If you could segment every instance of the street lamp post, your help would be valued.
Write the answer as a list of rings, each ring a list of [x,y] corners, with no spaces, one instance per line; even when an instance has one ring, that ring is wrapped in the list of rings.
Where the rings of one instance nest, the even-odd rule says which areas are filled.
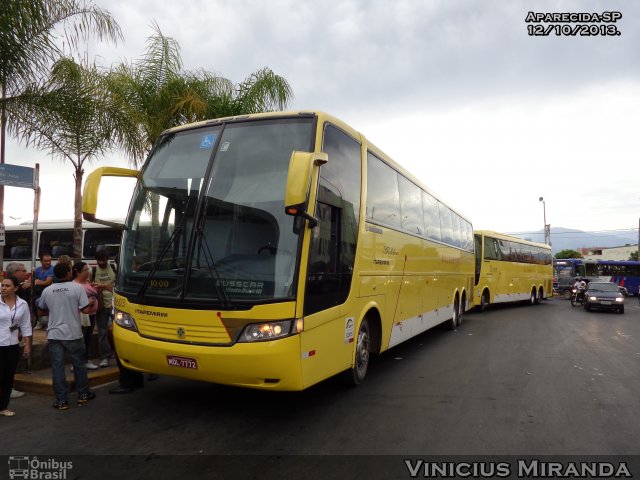
[[[543,206],[544,226],[544,243],[550,245],[551,245],[550,236],[550,224],[547,224],[546,217],[546,207],[545,202],[543,197],[539,197],[539,202],[542,202]]]

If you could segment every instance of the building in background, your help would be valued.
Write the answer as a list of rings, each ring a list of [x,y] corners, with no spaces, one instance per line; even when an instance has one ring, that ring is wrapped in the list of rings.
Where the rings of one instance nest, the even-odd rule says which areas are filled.
[[[582,254],[584,259],[591,260],[629,260],[631,254],[638,251],[638,245],[630,245],[628,244],[624,246],[614,247],[597,247],[581,248],[577,250]]]

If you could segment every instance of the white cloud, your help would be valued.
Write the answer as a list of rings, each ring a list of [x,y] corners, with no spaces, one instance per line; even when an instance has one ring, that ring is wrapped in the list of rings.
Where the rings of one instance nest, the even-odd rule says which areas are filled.
[[[285,0],[202,0],[183,2],[140,0],[96,0],[97,4],[109,10],[122,26],[127,43],[118,46],[98,45],[92,48],[104,64],[142,57],[151,22],[156,20],[164,33],[180,42],[186,69],[205,68],[238,82],[265,65],[290,80],[296,96],[293,108],[326,110],[351,124],[470,218],[477,227],[509,231],[525,231],[543,228],[542,207],[537,198],[544,195],[549,224],[582,229],[635,228],[640,210],[640,195],[633,179],[638,168],[640,91],[639,25],[640,3],[622,0],[605,4],[597,0],[552,1],[500,0],[342,0],[326,3]],[[526,12],[601,12],[605,9],[622,11],[618,37],[532,37],[527,34]],[[72,182],[70,166],[51,163],[45,154],[11,148],[7,152],[8,163],[41,162],[44,182],[53,184],[44,191],[42,216],[70,217],[72,210]],[[5,211],[16,211],[26,203],[9,192]]]

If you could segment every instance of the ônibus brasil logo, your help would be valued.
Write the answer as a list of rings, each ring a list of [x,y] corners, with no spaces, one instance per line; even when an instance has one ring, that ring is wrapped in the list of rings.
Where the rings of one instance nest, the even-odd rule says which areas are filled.
[[[10,479],[56,480],[63,480],[67,479],[67,472],[73,468],[71,461],[61,461],[49,458],[41,460],[37,457],[21,456],[10,456],[8,461],[9,475]]]

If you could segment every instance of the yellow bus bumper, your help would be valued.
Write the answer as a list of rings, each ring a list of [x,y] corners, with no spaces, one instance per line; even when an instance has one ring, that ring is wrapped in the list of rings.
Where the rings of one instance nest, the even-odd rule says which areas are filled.
[[[273,341],[249,343],[240,343],[230,346],[201,346],[177,343],[144,338],[137,333],[114,324],[114,336],[118,357],[125,367],[134,370],[229,385],[260,389],[277,390],[302,390],[300,335],[296,335]],[[171,365],[177,356],[186,360],[177,362],[190,367]]]

